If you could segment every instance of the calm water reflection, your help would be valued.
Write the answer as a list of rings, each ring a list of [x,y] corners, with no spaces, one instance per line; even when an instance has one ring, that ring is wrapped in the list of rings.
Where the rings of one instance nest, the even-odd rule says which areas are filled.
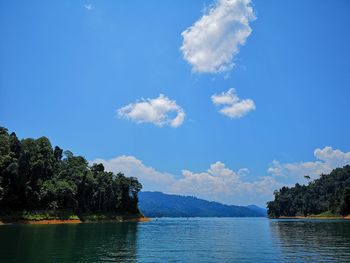
[[[93,262],[106,261],[129,262],[136,262],[136,249],[137,223],[131,224],[109,224],[88,224],[66,225],[28,225],[6,226],[0,226],[0,262]]]
[[[289,262],[350,262],[350,222],[342,220],[302,220],[271,220],[270,223],[271,234],[274,239],[274,243],[280,247],[284,259]]]
[[[145,223],[93,224],[68,225],[0,226],[0,262],[350,262],[350,221],[328,221],[270,220],[263,218],[204,218],[180,219],[160,219]]]

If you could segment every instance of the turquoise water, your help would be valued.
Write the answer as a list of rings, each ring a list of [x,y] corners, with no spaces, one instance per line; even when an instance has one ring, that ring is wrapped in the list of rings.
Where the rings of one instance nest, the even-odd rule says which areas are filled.
[[[92,224],[62,225],[14,225],[0,226],[0,262],[350,262],[350,221],[334,220],[270,220],[263,218],[201,218],[183,219],[179,218],[171,219],[163,218],[144,223],[114,223]]]

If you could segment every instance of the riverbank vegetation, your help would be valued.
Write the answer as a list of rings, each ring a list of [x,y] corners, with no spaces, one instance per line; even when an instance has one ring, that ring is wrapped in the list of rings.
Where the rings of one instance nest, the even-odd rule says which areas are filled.
[[[297,184],[293,187],[283,187],[278,191],[274,191],[274,201],[268,202],[267,204],[269,217],[275,218],[284,217],[308,216],[315,217],[329,217],[327,218],[349,215],[350,213],[350,164],[341,168],[334,169],[330,174],[323,174],[317,179],[313,181],[310,181],[308,185],[303,185]]]
[[[95,164],[89,165],[88,161],[82,156],[74,156],[72,152],[63,150],[57,146],[53,148],[48,138],[42,137],[36,139],[28,138],[19,140],[14,132],[10,133],[6,128],[0,127],[0,217],[16,216],[22,219],[33,219],[68,218],[84,217],[109,218],[121,215],[141,215],[138,206],[138,194],[142,186],[135,177],[127,177],[121,173],[115,174],[105,171],[103,164]]]

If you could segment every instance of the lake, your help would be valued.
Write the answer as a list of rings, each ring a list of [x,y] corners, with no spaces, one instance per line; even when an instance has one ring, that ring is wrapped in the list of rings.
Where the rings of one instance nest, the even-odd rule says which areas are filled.
[[[161,218],[145,223],[105,223],[66,225],[6,225],[0,226],[0,262],[350,262],[350,221],[340,220],[270,220],[262,218]]]

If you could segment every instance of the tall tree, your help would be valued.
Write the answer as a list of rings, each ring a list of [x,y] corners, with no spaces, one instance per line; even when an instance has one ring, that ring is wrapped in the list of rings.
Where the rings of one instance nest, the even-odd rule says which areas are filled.
[[[138,213],[137,201],[137,195],[142,186],[135,177],[127,178],[121,172],[118,175],[105,171],[103,164],[93,164],[90,168],[86,159],[81,156],[74,156],[72,152],[63,150],[57,146],[53,149],[49,139],[45,137],[34,139],[28,138],[20,141],[14,133],[9,134],[6,128],[0,127],[0,211],[6,209],[19,210],[23,209],[27,210],[48,209],[52,210],[63,209],[79,213],[88,212]]]

